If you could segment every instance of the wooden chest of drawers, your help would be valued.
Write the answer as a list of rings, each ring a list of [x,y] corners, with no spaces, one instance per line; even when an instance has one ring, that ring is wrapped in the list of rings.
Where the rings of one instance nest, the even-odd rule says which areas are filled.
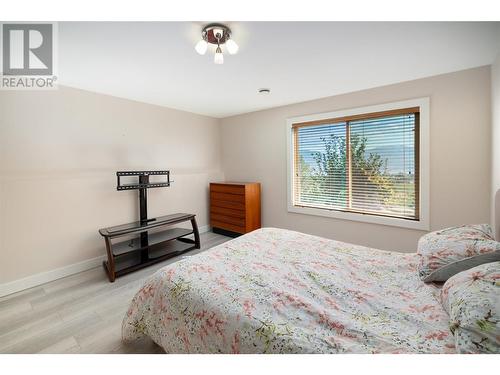
[[[210,183],[210,223],[214,232],[224,233],[222,231],[227,231],[240,234],[245,234],[261,227],[260,183],[246,183],[227,182],[223,183]]]

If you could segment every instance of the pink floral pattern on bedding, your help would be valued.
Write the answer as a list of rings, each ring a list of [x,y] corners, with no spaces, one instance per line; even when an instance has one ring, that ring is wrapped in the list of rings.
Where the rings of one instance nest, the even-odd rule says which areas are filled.
[[[442,303],[450,318],[450,330],[454,334],[457,351],[461,353],[500,353],[500,262],[491,262],[467,270],[453,276],[444,285],[441,292]]]
[[[123,321],[122,331],[124,342],[149,336],[168,353],[455,353],[454,339],[448,328],[448,317],[439,300],[439,289],[420,280],[417,273],[417,255],[381,251],[282,229],[264,228],[225,243],[214,248],[164,267],[149,278],[134,298]]]
[[[445,281],[451,276],[457,273],[475,266],[477,261],[473,259],[482,256],[484,260],[486,254],[498,253],[491,258],[483,261],[486,262],[491,261],[500,257],[500,242],[495,241],[491,226],[487,224],[477,224],[475,225],[467,225],[452,227],[429,233],[421,237],[418,243],[418,253],[420,257],[418,269],[419,274],[422,280],[427,281]]]

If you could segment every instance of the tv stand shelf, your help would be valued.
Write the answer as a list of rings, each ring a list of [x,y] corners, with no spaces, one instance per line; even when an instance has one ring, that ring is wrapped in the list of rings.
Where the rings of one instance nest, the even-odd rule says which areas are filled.
[[[99,232],[105,239],[108,260],[102,263],[110,281],[114,282],[115,278],[170,258],[190,250],[200,248],[200,239],[195,214],[177,213],[147,220],[143,222],[139,221],[112,227],[100,229]],[[171,226],[190,220],[192,228],[188,229]],[[127,240],[113,243],[113,239],[128,236]],[[193,235],[194,239],[187,237]]]

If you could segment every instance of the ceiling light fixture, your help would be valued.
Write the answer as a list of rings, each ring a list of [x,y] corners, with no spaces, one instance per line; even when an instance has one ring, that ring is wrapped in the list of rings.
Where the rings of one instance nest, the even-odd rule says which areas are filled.
[[[220,24],[209,24],[202,29],[202,39],[196,44],[195,49],[200,55],[204,55],[206,53],[209,44],[217,45],[214,58],[214,64],[223,64],[224,60],[223,53],[221,46],[225,45],[229,54],[233,55],[237,53],[239,48],[236,42],[231,37],[231,30],[227,26]]]

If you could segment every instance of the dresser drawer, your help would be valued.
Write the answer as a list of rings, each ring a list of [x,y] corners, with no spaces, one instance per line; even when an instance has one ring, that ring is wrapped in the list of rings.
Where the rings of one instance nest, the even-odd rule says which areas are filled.
[[[211,226],[214,227],[227,230],[230,231],[243,234],[244,233],[246,233],[246,229],[245,226],[240,226],[228,223],[221,222],[213,220],[211,222]]]
[[[212,192],[211,191],[210,196],[211,201],[221,201],[232,202],[245,203],[245,196],[243,195],[232,194],[216,192]]]
[[[245,211],[245,204],[240,202],[232,202],[217,200],[213,200],[212,198],[211,203],[211,207],[227,208],[229,209],[236,210]]]
[[[245,226],[245,218],[239,218],[218,214],[212,213],[211,216],[211,220],[213,221],[226,223],[236,225],[243,227]]]
[[[215,205],[212,205],[210,211],[211,209],[211,214],[217,214],[238,218],[245,218],[246,214],[244,207],[237,209],[220,207]]]
[[[227,184],[229,185],[218,184],[214,184],[214,183],[210,185],[210,190],[213,192],[217,192],[230,194],[243,195],[245,194],[245,186],[243,185],[235,185]]]

